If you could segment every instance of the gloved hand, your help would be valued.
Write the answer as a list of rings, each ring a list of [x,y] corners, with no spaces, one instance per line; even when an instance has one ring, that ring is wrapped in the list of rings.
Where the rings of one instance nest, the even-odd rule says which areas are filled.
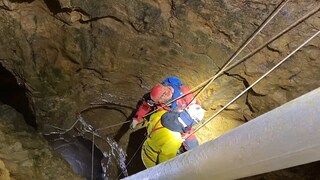
[[[138,121],[134,119],[133,119],[130,125],[130,129],[134,129],[138,123]]]

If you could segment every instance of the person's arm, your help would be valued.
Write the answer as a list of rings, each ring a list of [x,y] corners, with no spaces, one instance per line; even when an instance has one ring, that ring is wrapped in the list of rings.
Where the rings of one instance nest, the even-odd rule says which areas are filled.
[[[152,107],[148,104],[146,100],[143,100],[142,104],[141,104],[136,113],[135,117],[132,119],[138,121],[138,123],[142,122],[143,118],[148,112],[152,110]]]
[[[130,127],[132,129],[134,129],[135,128],[137,124],[141,123],[143,121],[143,117],[149,112],[152,110],[153,104],[148,103],[149,100],[150,102],[150,99],[149,94],[147,94],[143,97],[141,105],[139,106],[135,115],[132,119],[132,121]]]

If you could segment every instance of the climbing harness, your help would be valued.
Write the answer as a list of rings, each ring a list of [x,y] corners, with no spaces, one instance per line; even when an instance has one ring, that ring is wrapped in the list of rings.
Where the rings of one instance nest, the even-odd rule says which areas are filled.
[[[147,133],[146,136],[147,138],[151,138],[151,134],[156,131],[161,129],[165,127],[162,126],[158,127],[157,126],[160,122],[161,118],[158,120],[157,121],[154,126],[150,132],[151,133]]]

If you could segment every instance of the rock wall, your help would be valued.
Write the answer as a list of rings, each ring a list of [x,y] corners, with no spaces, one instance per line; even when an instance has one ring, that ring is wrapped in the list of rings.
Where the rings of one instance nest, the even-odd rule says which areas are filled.
[[[79,0],[0,0],[0,52],[0,63],[15,76],[19,85],[25,88],[39,126],[39,131],[48,131],[45,125],[50,124],[66,128],[70,127],[76,119],[76,114],[93,103],[104,104],[108,110],[103,108],[89,114],[89,121],[99,127],[107,126],[128,120],[139,99],[156,83],[169,76],[178,76],[188,87],[194,87],[215,74],[262,23],[282,1],[278,0],[261,2],[257,1],[226,0],[210,1],[202,0],[152,1],[148,0],[128,1],[96,0],[91,2]],[[227,130],[237,126],[288,101],[320,86],[320,37],[316,38],[297,53],[287,62],[229,107],[205,127],[198,132],[199,140],[204,142],[220,135]],[[320,29],[319,11],[303,22],[213,82],[199,97],[209,117],[247,87],[309,37]],[[289,2],[243,52],[239,57],[242,57],[312,10],[319,7],[318,0],[289,1]],[[125,148],[129,137],[128,132],[120,133],[121,127],[106,131],[104,135],[114,136]],[[109,109],[121,111],[120,115]]]
[[[0,104],[0,170],[0,179],[51,179],[82,179],[74,174],[68,164],[58,156],[58,154],[51,149],[46,140],[33,129],[26,124],[21,114],[10,107],[6,105]]]

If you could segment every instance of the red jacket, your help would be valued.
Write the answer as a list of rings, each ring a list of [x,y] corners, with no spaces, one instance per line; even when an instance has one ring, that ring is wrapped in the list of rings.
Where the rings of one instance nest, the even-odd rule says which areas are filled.
[[[138,109],[134,118],[133,119],[139,122],[143,121],[143,117],[154,108],[159,109],[157,108],[161,108],[159,110],[163,109],[171,111],[176,111],[178,112],[183,110],[191,101],[194,97],[192,93],[191,93],[187,95],[177,100],[176,99],[177,106],[175,109],[171,109],[171,107],[165,106],[163,105],[165,104],[157,104],[153,106],[150,106],[147,102],[149,99],[144,98],[142,102],[142,103]],[[190,89],[183,85],[179,87],[182,93],[185,94],[190,90]],[[197,101],[196,102],[197,104],[201,104]],[[149,97],[150,99],[150,96]]]

